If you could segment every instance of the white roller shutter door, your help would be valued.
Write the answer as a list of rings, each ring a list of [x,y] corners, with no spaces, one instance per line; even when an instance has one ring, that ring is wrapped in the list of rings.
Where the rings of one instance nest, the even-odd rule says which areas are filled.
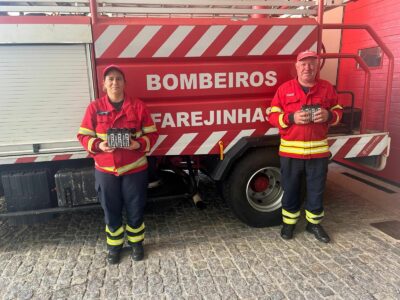
[[[93,87],[91,75],[91,67],[88,47],[84,44],[65,44],[61,45],[0,45],[0,90],[1,94],[0,101],[0,156],[32,153],[34,146],[39,149],[39,153],[52,152],[60,152],[79,148],[76,136],[79,126],[86,108],[93,96]]]

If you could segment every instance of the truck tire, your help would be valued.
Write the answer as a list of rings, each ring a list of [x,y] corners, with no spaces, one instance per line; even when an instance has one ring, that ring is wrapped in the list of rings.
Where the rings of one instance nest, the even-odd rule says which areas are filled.
[[[279,225],[282,219],[281,214],[281,201],[283,194],[283,189],[280,183],[281,178],[280,165],[277,148],[262,148],[250,151],[235,165],[227,179],[223,183],[223,194],[225,199],[237,217],[246,224],[253,227],[262,227]]]

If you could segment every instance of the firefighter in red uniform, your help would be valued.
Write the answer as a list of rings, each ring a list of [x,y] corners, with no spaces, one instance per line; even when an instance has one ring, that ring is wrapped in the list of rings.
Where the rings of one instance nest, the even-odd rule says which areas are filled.
[[[128,244],[132,247],[132,260],[143,260],[144,254],[143,244],[145,227],[143,217],[148,182],[146,154],[154,144],[158,136],[157,130],[145,105],[141,100],[129,97],[124,91],[125,83],[125,74],[119,66],[112,65],[105,68],[103,75],[105,96],[90,103],[86,111],[77,136],[82,145],[95,160],[95,184],[99,199],[104,211],[106,227],[106,238],[108,250],[107,260],[111,264],[117,264],[120,259],[120,253],[124,243],[124,236],[126,232]],[[128,138],[125,147],[112,147],[108,144],[107,137],[117,130],[123,130],[128,131]],[[123,225],[122,211],[124,207],[127,215],[127,225]]]
[[[302,178],[306,179],[307,198],[305,204],[305,214],[307,222],[306,231],[310,232],[321,242],[328,243],[331,239],[320,224],[324,216],[323,197],[328,168],[328,161],[330,155],[327,138],[328,126],[337,124],[340,120],[342,115],[342,108],[338,103],[337,95],[332,85],[324,80],[316,79],[319,64],[317,52],[305,51],[299,54],[295,65],[297,73],[297,78],[284,83],[278,89],[272,101],[269,120],[272,125],[279,128],[281,138],[279,151],[282,175],[281,179],[284,192],[282,203],[283,224],[280,235],[284,239],[291,239],[297,222],[300,216],[300,207],[301,203],[300,194]]]

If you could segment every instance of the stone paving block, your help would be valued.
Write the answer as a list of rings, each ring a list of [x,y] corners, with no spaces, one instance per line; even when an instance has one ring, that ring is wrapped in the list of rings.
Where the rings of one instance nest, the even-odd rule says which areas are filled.
[[[23,283],[21,282],[13,282],[9,287],[8,292],[4,298],[5,299],[30,299],[33,297],[34,291]]]
[[[101,292],[102,298],[107,299],[118,299],[119,297],[119,293],[118,289],[114,286],[105,287],[103,291]]]
[[[69,299],[70,297],[71,291],[69,287],[67,288],[60,288],[56,287],[52,294],[52,299]]]
[[[306,298],[304,296],[300,291],[296,290],[290,290],[285,293],[288,299],[299,300],[305,300]]]
[[[280,290],[272,290],[268,292],[268,299],[275,300],[281,300],[286,298],[284,293]]]
[[[161,276],[158,274],[152,274],[148,275],[148,288],[150,295],[154,296],[155,295],[159,295],[163,294],[164,290],[163,280]]]
[[[218,293],[216,286],[212,285],[204,285],[202,286],[198,286],[199,293],[204,297],[202,298],[209,299],[207,298],[212,297]]]
[[[58,299],[54,297],[53,298],[53,293],[49,291],[45,291],[40,293],[35,291],[35,295],[30,299],[35,300],[45,300]],[[75,298],[75,297],[70,295],[70,298],[68,299],[75,299],[79,300],[83,298]]]
[[[335,292],[327,286],[325,285],[315,286],[316,291],[323,297],[326,298],[324,297],[334,296],[335,294]]]
[[[168,284],[167,281],[164,281],[164,291],[167,296],[176,297],[180,297],[178,296],[182,295],[182,288],[177,284]]]
[[[72,278],[71,283],[73,285],[78,285],[85,284],[87,281],[88,280],[86,275],[84,274],[76,275],[75,273]]]
[[[321,295],[315,291],[304,291],[302,292],[305,299],[310,300],[317,300],[321,299]],[[333,297],[326,297],[323,299],[330,299]],[[339,297],[338,299],[343,299]]]
[[[199,296],[199,289],[196,283],[196,281],[194,277],[193,280],[186,281],[183,285],[183,289],[187,295],[192,296]]]
[[[237,220],[206,178],[202,178],[203,198],[209,202],[208,208],[202,211],[196,210],[189,202],[182,202],[167,211],[147,213],[146,220],[145,261],[133,263],[125,247],[119,266],[107,266],[103,218],[101,210],[62,215],[46,223],[27,226],[11,226],[0,220],[0,299],[190,299],[363,299],[400,299],[400,252],[399,242],[370,226],[371,222],[400,218],[400,211],[376,209],[373,204],[348,191],[335,189],[333,184],[328,182],[326,194],[326,216],[324,223],[333,240],[329,245],[321,244],[311,235],[304,232],[305,222],[303,214],[295,232],[295,239],[285,242],[279,236],[280,227],[262,228],[250,228]]]

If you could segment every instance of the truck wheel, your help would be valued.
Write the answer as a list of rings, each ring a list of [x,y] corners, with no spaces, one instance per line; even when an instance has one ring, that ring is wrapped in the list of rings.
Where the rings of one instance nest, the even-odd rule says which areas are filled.
[[[223,191],[224,197],[237,217],[246,224],[253,227],[262,227],[279,225],[282,219],[281,214],[281,201],[283,194],[283,189],[281,185],[281,176],[279,159],[277,149],[273,148],[265,148],[261,149],[257,149],[246,154],[236,165],[223,185]]]

